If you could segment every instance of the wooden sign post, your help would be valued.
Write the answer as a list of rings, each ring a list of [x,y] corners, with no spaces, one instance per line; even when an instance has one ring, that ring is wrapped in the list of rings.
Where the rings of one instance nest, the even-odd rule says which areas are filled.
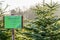
[[[13,16],[4,16],[4,24],[5,28],[9,28],[12,29],[12,40],[15,40],[14,35],[14,29],[20,28],[21,29],[22,29],[23,23],[23,17],[21,16],[17,16],[11,15]]]

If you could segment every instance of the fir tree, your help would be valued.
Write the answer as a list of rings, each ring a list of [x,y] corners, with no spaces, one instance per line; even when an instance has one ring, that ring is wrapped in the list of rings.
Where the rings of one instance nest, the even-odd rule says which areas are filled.
[[[28,40],[60,40],[60,37],[59,37],[60,36],[60,32],[59,31],[60,31],[60,28],[59,27],[60,25],[57,23],[60,20],[60,18],[58,18],[58,17],[54,16],[54,14],[57,9],[59,5],[57,3],[55,3],[51,5],[50,4],[45,4],[43,7],[42,6],[39,6],[39,5],[35,6],[35,8],[33,8],[33,10],[36,13],[37,16],[36,16],[36,18],[33,20],[28,22],[24,27],[24,32],[23,32],[23,36],[26,36],[27,38],[24,38]],[[28,37],[29,39],[27,39]],[[31,39],[30,39],[31,38]]]

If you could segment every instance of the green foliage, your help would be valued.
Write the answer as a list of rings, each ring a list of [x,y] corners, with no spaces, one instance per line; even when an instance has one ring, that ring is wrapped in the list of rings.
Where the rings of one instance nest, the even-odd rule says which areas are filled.
[[[33,10],[37,16],[36,17],[34,20],[27,20],[28,22],[24,25],[24,29],[20,30],[21,29],[15,29],[15,40],[60,40],[60,18],[59,18],[55,16],[54,15],[55,12],[59,6],[57,3],[55,3],[51,5],[49,4],[45,4],[44,6],[36,5],[34,9],[33,7]],[[12,33],[10,32],[13,30],[9,29],[4,29],[3,24],[3,20],[0,20],[0,40],[11,40],[12,36],[11,38]],[[4,17],[3,16],[4,11],[0,8],[0,17]],[[4,9],[5,10],[8,6]]]
[[[58,24],[58,22],[60,19],[57,17],[53,15],[59,6],[60,6],[56,3],[52,5],[49,4],[47,4],[42,7],[42,6],[37,5],[35,8],[33,8],[33,10],[36,13],[37,16],[36,17],[33,21],[30,21],[24,26],[24,29],[25,31],[23,32],[24,36],[27,36],[28,38],[33,38],[31,40],[60,40],[60,37],[59,36],[60,36],[60,27],[59,27],[60,25]],[[27,39],[27,38],[26,39]],[[30,40],[30,39],[29,40]]]
[[[2,4],[2,2],[0,2],[0,40],[6,40],[11,39],[11,30],[7,29],[4,28],[3,23],[3,15],[4,17],[3,13],[5,13],[5,10],[7,7],[7,5],[5,9],[4,9],[1,8]]]

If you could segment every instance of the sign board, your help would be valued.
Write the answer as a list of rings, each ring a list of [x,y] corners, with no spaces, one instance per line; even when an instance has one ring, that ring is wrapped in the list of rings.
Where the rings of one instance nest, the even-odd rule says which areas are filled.
[[[7,28],[22,28],[23,22],[22,24],[23,19],[22,16],[4,16],[4,27]]]

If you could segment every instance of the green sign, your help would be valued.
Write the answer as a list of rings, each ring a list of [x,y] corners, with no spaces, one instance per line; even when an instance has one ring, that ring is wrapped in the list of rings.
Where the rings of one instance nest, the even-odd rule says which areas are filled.
[[[23,26],[22,21],[22,16],[4,16],[4,24],[5,28],[22,28],[22,24]]]

